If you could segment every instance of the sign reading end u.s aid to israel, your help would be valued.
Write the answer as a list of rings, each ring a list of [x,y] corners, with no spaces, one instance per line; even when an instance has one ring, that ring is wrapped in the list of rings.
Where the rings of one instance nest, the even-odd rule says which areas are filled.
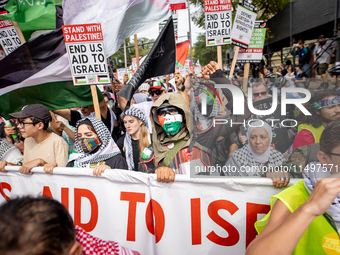
[[[0,19],[0,43],[5,52],[6,56],[22,45],[22,42],[16,30],[11,21],[7,20]],[[7,14],[7,11],[3,11],[5,12],[0,12],[0,15],[5,14]]]
[[[231,44],[235,45],[239,47],[247,49],[249,45],[251,37],[254,27],[257,14],[256,12],[256,8],[252,5],[245,1],[241,0],[239,2],[239,3],[234,21],[233,26],[231,33]]]
[[[231,27],[232,17],[231,11],[232,7],[231,0],[205,0],[204,3],[205,17],[206,39],[206,46],[214,46],[230,44]]]
[[[265,39],[266,31],[266,23],[262,21],[257,21],[256,20],[255,25],[250,41],[249,45],[247,49],[240,49],[238,54],[237,61],[237,62],[250,63],[254,63],[262,61],[264,43]]]
[[[94,23],[92,24],[70,25],[63,25],[62,27],[65,40],[65,44],[68,54],[74,85],[89,85],[110,83],[109,76],[104,50],[103,37],[101,25],[100,23]]]

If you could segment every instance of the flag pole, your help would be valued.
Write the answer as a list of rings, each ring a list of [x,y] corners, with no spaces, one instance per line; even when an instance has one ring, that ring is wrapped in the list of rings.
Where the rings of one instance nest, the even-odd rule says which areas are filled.
[[[96,118],[100,120],[101,120],[101,115],[99,105],[97,91],[97,86],[95,85],[90,85],[91,89],[91,92],[94,106]]]
[[[19,25],[16,21],[13,21],[13,25],[14,25],[16,29],[20,39],[21,39],[22,43],[25,43],[26,42],[22,32]]]
[[[243,85],[243,89],[242,89],[245,95],[246,95],[248,84],[249,71],[250,67],[250,63],[245,63],[244,74]]]
[[[135,49],[136,56],[137,68],[138,70],[139,66],[139,56],[138,47],[137,34],[134,34]]]
[[[126,42],[124,38],[124,55],[125,69],[125,73],[127,73],[127,63],[126,48]]]
[[[239,51],[239,49],[240,49],[237,45],[236,48],[232,64],[230,72],[229,79],[233,79],[232,78],[234,71],[238,55]]]
[[[221,68],[222,68],[222,46],[217,46],[217,51],[218,63]],[[222,89],[218,89],[219,96],[222,98],[223,98],[222,105],[222,106],[226,105],[227,101],[226,103],[226,98],[223,97],[223,95]],[[225,107],[220,107],[219,113],[221,114],[219,115],[227,115],[227,113],[224,108]]]
[[[188,8],[188,17],[189,29],[189,33],[190,39],[189,37],[190,43],[190,53],[191,65],[193,65],[192,49],[191,30],[191,25],[190,10],[190,5],[189,1],[187,2]]]

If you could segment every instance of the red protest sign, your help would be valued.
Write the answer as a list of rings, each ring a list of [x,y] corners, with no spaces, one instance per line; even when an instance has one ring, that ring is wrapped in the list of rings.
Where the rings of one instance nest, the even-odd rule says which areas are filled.
[[[65,40],[65,43],[87,42],[103,41],[103,37],[101,25],[100,23],[92,23],[92,24],[70,25],[66,25],[62,26],[64,36]]]
[[[232,7],[231,0],[205,0],[204,2],[204,6],[205,12],[214,12],[227,11],[231,11],[232,9]]]

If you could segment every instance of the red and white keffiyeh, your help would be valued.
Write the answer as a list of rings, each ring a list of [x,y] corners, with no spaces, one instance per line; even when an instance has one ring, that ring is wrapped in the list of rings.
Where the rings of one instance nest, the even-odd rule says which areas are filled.
[[[105,241],[101,239],[94,237],[78,226],[75,226],[76,230],[76,241],[80,243],[82,246],[84,255],[141,255],[137,252],[123,247],[116,242],[112,241]]]

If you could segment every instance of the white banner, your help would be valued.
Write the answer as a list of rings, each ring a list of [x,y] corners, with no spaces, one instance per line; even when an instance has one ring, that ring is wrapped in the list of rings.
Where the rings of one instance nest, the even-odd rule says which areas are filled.
[[[191,179],[186,176],[177,175],[174,183],[158,183],[155,175],[123,170],[106,170],[102,177],[96,177],[92,175],[92,169],[56,168],[53,175],[46,175],[41,167],[33,169],[34,175],[25,175],[15,171],[0,173],[0,204],[7,199],[25,195],[39,196],[48,195],[62,202],[68,209],[76,224],[80,226],[93,235],[106,240],[114,240],[125,246],[142,254],[245,254],[246,245],[257,235],[254,226],[255,221],[263,217],[269,211],[270,196],[282,191],[271,187],[272,180],[263,178],[241,179],[219,178]],[[6,167],[6,169],[18,169],[18,167]]]

